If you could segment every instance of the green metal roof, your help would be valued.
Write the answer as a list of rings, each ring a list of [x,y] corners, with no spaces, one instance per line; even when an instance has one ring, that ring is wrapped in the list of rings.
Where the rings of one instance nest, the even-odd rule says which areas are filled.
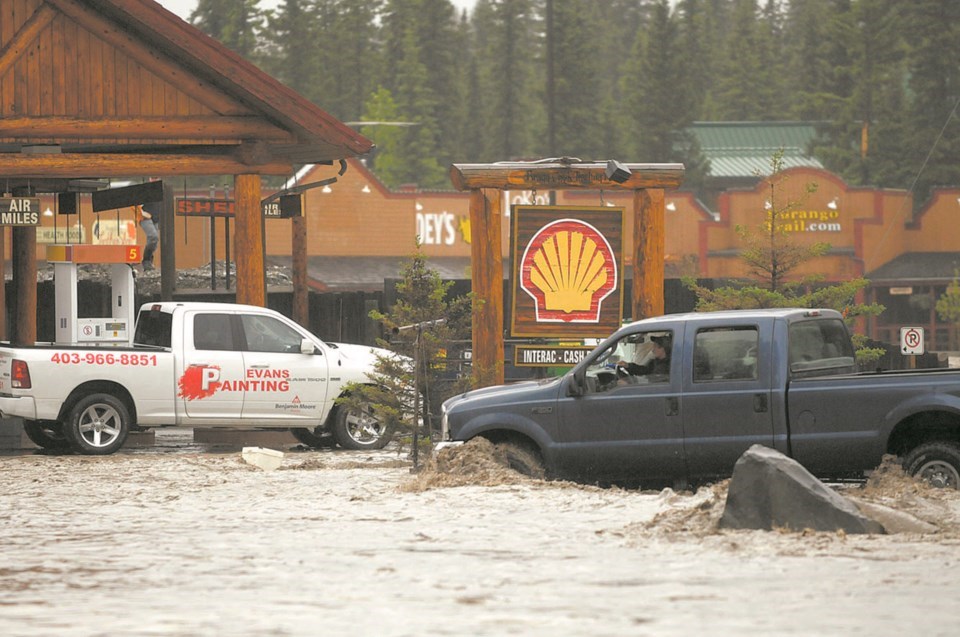
[[[709,177],[714,178],[755,178],[757,174],[770,175],[770,159],[776,151],[783,148],[783,168],[808,167],[823,168],[822,164],[816,159],[807,155],[805,150],[815,135],[815,125],[808,122],[696,122],[689,128],[697,139],[704,155],[710,162]]]

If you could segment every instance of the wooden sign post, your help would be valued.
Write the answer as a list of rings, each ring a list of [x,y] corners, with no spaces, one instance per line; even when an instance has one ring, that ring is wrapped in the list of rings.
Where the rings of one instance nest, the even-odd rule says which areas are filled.
[[[555,190],[630,190],[634,192],[633,283],[632,316],[635,320],[663,314],[664,240],[664,188],[676,188],[682,183],[684,172],[683,164],[616,164],[616,171],[611,172],[609,163],[582,163],[577,160],[556,159],[539,162],[506,162],[490,164],[454,164],[450,173],[452,183],[459,191],[470,191],[471,255],[472,292],[481,302],[474,306],[472,321],[473,378],[477,387],[504,383],[504,329],[503,266],[501,248],[502,191],[512,189]]]

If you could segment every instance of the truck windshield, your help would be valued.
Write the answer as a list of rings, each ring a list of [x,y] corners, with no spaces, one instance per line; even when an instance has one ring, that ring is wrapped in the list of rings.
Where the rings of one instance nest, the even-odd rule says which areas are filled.
[[[791,374],[795,376],[806,376],[836,373],[849,373],[855,371],[854,356],[852,345],[845,326],[840,319],[820,319],[811,321],[803,321],[792,323],[789,329],[789,362]]]

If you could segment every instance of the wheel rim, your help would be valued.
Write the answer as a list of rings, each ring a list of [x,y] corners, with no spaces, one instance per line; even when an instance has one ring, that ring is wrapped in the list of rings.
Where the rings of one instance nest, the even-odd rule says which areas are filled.
[[[371,444],[377,442],[384,435],[384,427],[376,417],[372,414],[372,409],[367,407],[360,409],[351,409],[346,416],[346,430],[351,439],[360,444]]]
[[[935,488],[951,488],[955,489],[960,488],[960,474],[957,469],[947,462],[942,460],[932,460],[925,463],[918,469],[914,475],[918,478],[928,483]]]
[[[84,410],[79,421],[79,433],[84,442],[93,447],[100,448],[107,447],[116,441],[121,434],[121,417],[117,410],[107,404],[95,404]]]

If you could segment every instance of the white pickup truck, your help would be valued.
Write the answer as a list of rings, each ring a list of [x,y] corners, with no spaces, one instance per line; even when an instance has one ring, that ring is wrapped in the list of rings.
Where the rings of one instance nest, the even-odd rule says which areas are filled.
[[[235,304],[160,302],[141,306],[131,347],[38,344],[34,346],[0,346],[0,414],[24,418],[25,431],[32,441],[44,448],[73,448],[77,453],[101,455],[117,452],[131,431],[167,426],[249,429],[288,428],[300,442],[312,447],[339,445],[351,449],[381,448],[389,442],[392,433],[366,410],[356,411],[334,404],[349,382],[369,383],[378,349],[366,346],[326,343],[291,320],[270,309]]]

